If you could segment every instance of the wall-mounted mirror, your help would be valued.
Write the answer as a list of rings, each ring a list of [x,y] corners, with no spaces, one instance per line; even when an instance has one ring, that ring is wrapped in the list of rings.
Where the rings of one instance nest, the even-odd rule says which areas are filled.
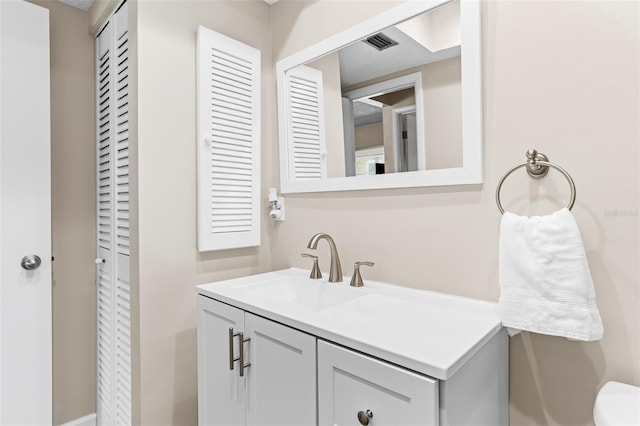
[[[482,183],[482,134],[480,38],[480,4],[477,0],[449,1],[437,0],[405,3],[278,62],[277,67],[281,190],[285,193],[468,184]]]

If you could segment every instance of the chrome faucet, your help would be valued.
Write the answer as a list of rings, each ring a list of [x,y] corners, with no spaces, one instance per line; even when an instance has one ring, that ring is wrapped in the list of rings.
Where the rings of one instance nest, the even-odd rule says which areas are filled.
[[[330,269],[329,282],[335,283],[336,282],[342,282],[343,278],[340,261],[335,243],[331,236],[325,233],[318,233],[311,238],[309,242],[307,247],[310,249],[316,249],[319,240],[324,239],[328,242],[330,249],[331,258]]]

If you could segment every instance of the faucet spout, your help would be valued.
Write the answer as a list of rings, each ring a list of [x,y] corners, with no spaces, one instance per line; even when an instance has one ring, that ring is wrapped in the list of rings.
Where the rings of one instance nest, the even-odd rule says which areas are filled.
[[[342,282],[343,278],[341,266],[336,246],[334,241],[331,236],[325,233],[318,233],[313,236],[310,240],[307,247],[310,249],[317,249],[318,242],[322,239],[326,240],[329,245],[331,257],[329,281],[333,283],[338,282]]]

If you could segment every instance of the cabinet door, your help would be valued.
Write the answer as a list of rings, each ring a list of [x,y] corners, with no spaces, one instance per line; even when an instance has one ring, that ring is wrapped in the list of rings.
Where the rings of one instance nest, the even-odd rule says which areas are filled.
[[[229,328],[233,327],[234,331],[244,331],[244,311],[202,296],[198,296],[198,318],[197,333],[198,355],[198,407],[199,425],[209,425],[232,426],[245,424],[245,383],[244,378],[239,377],[238,363],[236,362],[233,370],[230,370],[229,338]],[[239,346],[239,340],[236,336],[234,340],[234,357],[238,356]]]
[[[429,426],[438,424],[438,381],[323,341],[318,341],[318,412],[320,425],[361,425],[357,413],[371,411],[370,426],[381,426],[422,425]]]
[[[301,426],[317,424],[316,411],[316,338],[296,330],[245,312],[245,326],[246,334],[251,340],[245,346],[251,364],[247,369],[247,425]]]

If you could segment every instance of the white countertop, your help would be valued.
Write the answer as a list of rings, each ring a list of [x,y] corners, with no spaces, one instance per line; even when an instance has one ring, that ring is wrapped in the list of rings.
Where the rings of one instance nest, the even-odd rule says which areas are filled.
[[[308,271],[294,268],[230,280],[199,285],[196,289],[198,293],[322,338],[436,378],[447,380],[485,343],[501,330],[501,323],[495,303],[435,292],[424,291],[366,280],[364,288],[349,287],[349,277],[343,283],[328,283],[326,278],[311,281]]]

